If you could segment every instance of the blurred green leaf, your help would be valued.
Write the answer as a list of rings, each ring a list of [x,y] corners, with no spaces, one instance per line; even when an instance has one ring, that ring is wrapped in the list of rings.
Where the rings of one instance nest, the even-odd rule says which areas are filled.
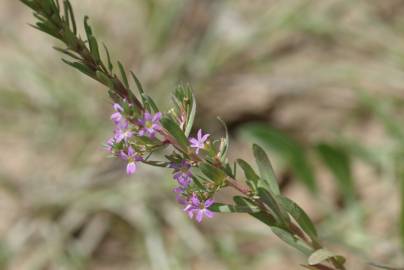
[[[229,136],[227,126],[225,122],[219,117],[218,118],[219,122],[221,123],[225,130],[225,138],[223,138],[222,137],[219,151],[220,155],[220,158],[222,162],[225,162],[227,155],[227,154],[229,147]]]
[[[118,66],[120,71],[121,77],[125,87],[128,89],[129,89],[129,84],[125,70],[121,62],[119,60],[118,62]]]
[[[241,159],[238,159],[237,162],[244,172],[245,177],[247,181],[247,183],[255,192],[257,189],[258,184],[259,180],[259,177],[255,172],[253,168],[245,161]]]
[[[317,151],[319,155],[329,169],[331,171],[337,182],[341,193],[348,202],[351,202],[355,200],[355,189],[351,169],[351,162],[350,157],[342,148],[328,144],[323,143],[316,146]]]
[[[95,72],[89,68],[85,65],[80,62],[73,62],[63,59],[62,60],[63,62],[73,67],[83,73],[93,78],[95,78]]]
[[[160,111],[159,110],[157,106],[153,100],[152,98],[151,98],[147,95],[143,93],[142,95],[141,93],[142,100],[144,105],[148,111],[156,113]],[[179,127],[178,124],[177,126]]]
[[[176,87],[175,92],[175,97],[178,102],[182,104],[185,109],[186,117],[186,124],[184,129],[185,131],[185,136],[188,137],[192,129],[195,117],[196,111],[196,104],[195,97],[192,90],[190,86],[181,84]],[[177,108],[180,112],[180,106],[178,106],[177,102],[173,103],[179,107]]]
[[[276,221],[273,216],[265,212],[260,212],[256,213],[248,213],[252,216],[259,220],[265,224],[269,226],[276,226]],[[254,203],[250,201],[250,199],[240,196],[234,196],[233,199],[236,204],[240,206],[245,206],[249,207],[253,209],[256,207]]]
[[[290,233],[289,232],[277,227],[271,227],[271,229],[275,235],[276,235],[282,240],[291,246],[302,252],[304,254],[308,256],[312,253],[312,248],[310,247],[302,241],[298,239],[295,237]]]
[[[218,184],[223,183],[224,179],[226,178],[226,174],[220,169],[215,167],[214,166],[207,163],[201,163],[199,166],[201,172],[211,180]]]
[[[267,205],[277,219],[280,225],[287,227],[287,223],[288,225],[290,221],[290,219],[287,213],[278,203],[278,202],[274,196],[270,192],[263,188],[258,188],[258,194],[263,202]]]
[[[160,122],[161,124],[167,131],[179,144],[183,150],[186,150],[188,147],[188,141],[183,132],[176,122],[170,118],[168,117],[163,117]]]
[[[318,249],[312,253],[308,259],[309,266],[310,265],[314,265],[319,264],[329,259],[334,258],[341,264],[342,264],[346,261],[345,260],[342,256],[337,255],[332,252],[325,249]]]
[[[242,127],[242,132],[256,141],[260,143],[279,154],[286,163],[293,171],[297,178],[302,181],[309,190],[313,192],[317,192],[317,186],[314,171],[311,164],[309,163],[306,151],[301,145],[285,133],[270,127],[266,124],[260,123],[250,123],[252,124],[247,124]]]
[[[88,41],[89,43],[91,53],[93,57],[97,62],[98,63],[102,62],[101,61],[99,50],[99,48],[97,40],[96,41],[95,37],[91,36]]]
[[[265,188],[266,188],[272,192],[276,195],[280,194],[279,185],[278,187],[277,179],[274,172],[270,161],[267,155],[263,149],[259,146],[255,144],[253,146],[253,151],[259,170],[261,178],[261,182],[260,180],[258,184],[259,186],[262,182],[263,183]]]
[[[290,199],[284,196],[279,196],[278,198],[282,205],[286,210],[295,220],[298,224],[309,237],[313,240],[317,238],[317,232],[315,227],[308,215],[305,213],[303,209]]]

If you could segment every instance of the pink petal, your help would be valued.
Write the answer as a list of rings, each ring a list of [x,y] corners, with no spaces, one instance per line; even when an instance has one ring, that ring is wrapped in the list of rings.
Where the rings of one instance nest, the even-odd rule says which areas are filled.
[[[144,119],[147,120],[152,120],[153,117],[152,116],[149,112],[145,112],[144,115]]]
[[[128,151],[128,156],[131,157],[133,156],[135,152],[134,151],[132,147],[130,146],[129,145],[128,149],[127,153]]]
[[[206,200],[204,204],[205,208],[207,208],[211,206],[214,202],[214,200],[210,198],[211,199]]]
[[[159,121],[161,118],[162,114],[163,113],[159,112],[157,113],[153,116],[153,117],[152,121],[155,122]]]
[[[197,135],[198,140],[201,140],[202,136],[202,131],[203,130],[199,129]]]
[[[204,213],[206,217],[211,218],[215,217],[214,216],[214,213],[211,211],[206,209]]]
[[[136,171],[136,166],[135,162],[131,162],[127,164],[127,166],[126,170],[128,175],[131,175],[135,173]]]
[[[211,134],[205,134],[201,139],[202,142],[205,142],[210,135]]]
[[[199,224],[202,220],[203,216],[203,211],[202,210],[198,210],[196,215],[196,219]]]
[[[117,112],[123,112],[123,109],[120,104],[116,103],[113,105],[114,110]]]
[[[198,144],[198,140],[194,139],[196,138],[191,138],[189,141],[191,144],[196,145]]]

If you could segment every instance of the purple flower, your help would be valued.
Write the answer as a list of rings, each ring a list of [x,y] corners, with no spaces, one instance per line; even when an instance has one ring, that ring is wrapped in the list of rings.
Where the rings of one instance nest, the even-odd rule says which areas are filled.
[[[160,121],[162,114],[159,112],[153,115],[148,112],[145,112],[143,118],[138,120],[138,122],[141,127],[139,131],[139,136],[146,136],[150,138],[154,138],[156,133],[156,132],[160,130]]]
[[[109,138],[106,143],[105,146],[105,148],[107,151],[112,153],[113,152],[113,148],[115,143],[115,138],[113,137],[111,138]]]
[[[123,159],[129,162],[128,163],[126,169],[127,174],[130,175],[134,174],[136,171],[136,162],[139,161],[143,160],[141,156],[140,156],[135,152],[131,146],[129,146],[127,150],[127,152],[121,151],[120,155],[122,159]]]
[[[190,199],[189,199],[188,203],[184,209],[184,210],[188,215],[191,219],[195,216],[196,221],[200,223],[205,215],[208,218],[212,218],[214,215],[214,213],[208,209],[214,202],[214,200],[210,198],[205,201],[205,202],[201,203],[198,197],[197,197],[194,193]]]
[[[199,150],[204,148],[205,147],[205,143],[208,138],[211,135],[207,134],[203,135],[202,131],[200,128],[198,132],[196,138],[190,138],[189,141],[191,143],[191,147],[196,149],[196,154],[199,154]]]
[[[131,130],[127,121],[123,122],[125,123],[119,123],[116,128],[114,138],[117,144],[123,140],[126,142],[133,136],[133,132]]]
[[[111,116],[111,118],[116,125],[118,125],[121,121],[123,119],[122,112],[124,111],[120,104],[116,103],[113,106],[113,107],[115,111]]]
[[[173,178],[184,188],[188,187],[189,185],[192,181],[192,173],[188,170],[192,167],[191,166],[186,160],[183,160],[179,163],[173,163],[169,166],[174,169],[174,173]]]

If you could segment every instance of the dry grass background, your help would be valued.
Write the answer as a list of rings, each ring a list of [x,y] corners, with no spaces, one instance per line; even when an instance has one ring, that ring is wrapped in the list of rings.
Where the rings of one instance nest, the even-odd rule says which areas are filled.
[[[399,181],[396,172],[404,146],[385,126],[401,128],[404,91],[404,3],[398,0],[378,1],[317,0],[249,1],[146,0],[142,1],[72,0],[78,16],[89,15],[97,33],[111,48],[113,55],[137,73],[150,93],[166,109],[171,91],[179,81],[192,83],[199,100],[198,125],[220,135],[222,131],[214,119],[219,114],[229,125],[232,136],[232,157],[250,157],[249,138],[243,135],[243,125],[252,121],[263,121],[293,137],[306,148],[323,141],[343,143],[353,153],[352,169],[359,201],[349,207],[341,207],[333,176],[313,157],[321,196],[315,197],[293,176],[276,154],[272,156],[281,179],[289,179],[283,191],[304,206],[316,221],[326,244],[348,257],[348,270],[371,269],[367,262],[404,266],[404,258],[400,245],[398,226],[400,207]],[[278,269],[296,269],[304,259],[272,236],[266,227],[243,215],[222,215],[199,226],[186,219],[171,193],[172,183],[167,172],[143,167],[138,175],[129,179],[122,174],[122,164],[107,159],[101,147],[113,128],[109,120],[110,104],[103,88],[62,64],[51,47],[54,41],[28,27],[27,23],[33,21],[31,14],[18,1],[6,0],[0,6],[0,269]]]

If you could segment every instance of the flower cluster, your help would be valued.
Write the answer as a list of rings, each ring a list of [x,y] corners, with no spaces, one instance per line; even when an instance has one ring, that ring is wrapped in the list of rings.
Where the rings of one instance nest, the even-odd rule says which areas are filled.
[[[129,104],[124,100],[121,105],[117,103],[113,104],[113,111],[111,119],[115,125],[114,134],[106,143],[106,149],[114,156],[126,161],[126,174],[131,175],[136,172],[138,162],[148,162],[144,157],[151,153],[155,146],[163,144],[170,136],[162,126],[160,121],[164,115],[160,112],[152,113],[146,111],[139,115],[137,115]],[[208,209],[214,202],[212,198],[207,195],[205,191],[197,187],[193,180],[194,176],[191,171],[194,164],[198,164],[188,156],[177,153],[168,156],[172,159],[167,166],[173,170],[173,178],[178,186],[173,190],[176,194],[177,201],[184,206],[184,210],[190,218],[194,218],[200,223],[204,217],[213,218],[213,212]],[[206,150],[209,144],[209,134],[204,134],[200,128],[197,133],[196,137],[191,137],[188,139],[189,147],[189,154],[195,154],[194,159],[203,159],[203,150]],[[183,129],[185,122],[183,116],[181,121],[177,124]],[[146,138],[150,144],[144,143]]]
[[[144,160],[143,157],[146,149],[144,145],[139,142],[138,138],[144,137],[155,140],[156,134],[161,128],[160,123],[161,113],[153,114],[146,112],[136,121],[130,121],[128,116],[134,113],[130,105],[124,100],[122,105],[117,103],[113,104],[114,113],[110,116],[115,125],[114,135],[106,142],[106,148],[111,154],[124,160],[127,162],[126,172],[129,176],[135,173],[137,167],[136,163]]]

